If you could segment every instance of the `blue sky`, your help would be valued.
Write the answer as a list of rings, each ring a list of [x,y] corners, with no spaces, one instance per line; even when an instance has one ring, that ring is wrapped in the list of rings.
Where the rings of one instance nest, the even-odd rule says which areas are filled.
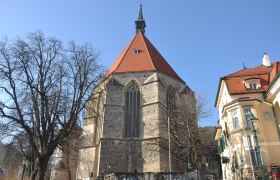
[[[213,108],[220,77],[241,69],[243,61],[247,67],[253,67],[261,64],[263,52],[267,52],[272,61],[280,60],[280,0],[234,0],[230,1],[220,0],[174,0],[170,1],[156,0],[143,0],[143,11],[147,26],[146,35],[180,76],[194,91],[207,95],[209,99],[208,107]],[[12,0],[6,1],[2,0],[0,8],[0,37],[7,35],[11,39],[36,30],[41,30],[48,36],[53,36],[63,41],[66,45],[69,41],[73,40],[79,43],[88,42],[92,43],[95,48],[101,51],[101,60],[108,68],[135,34],[134,21],[138,17],[139,5],[139,0],[44,0],[29,0],[21,1]],[[213,116],[200,122],[200,125],[216,125],[218,118],[218,113],[215,108]]]

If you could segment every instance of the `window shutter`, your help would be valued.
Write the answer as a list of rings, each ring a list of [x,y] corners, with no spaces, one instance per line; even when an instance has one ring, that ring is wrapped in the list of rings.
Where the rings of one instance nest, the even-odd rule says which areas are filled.
[[[223,135],[225,146],[227,146],[227,135],[225,131],[223,131]]]
[[[220,142],[220,139],[218,142],[218,153],[222,153]]]
[[[221,140],[222,152],[225,148],[225,138],[223,134],[221,137]]]

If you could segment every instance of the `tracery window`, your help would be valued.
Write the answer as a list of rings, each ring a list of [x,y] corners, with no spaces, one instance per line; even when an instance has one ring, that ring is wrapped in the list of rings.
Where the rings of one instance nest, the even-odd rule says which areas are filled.
[[[167,105],[167,111],[170,118],[174,118],[176,107],[175,91],[175,89],[171,86],[170,85],[167,89],[166,97]]]
[[[126,90],[126,95],[125,114],[126,114],[125,119],[125,137],[140,137],[140,90],[135,81],[133,81],[129,83]]]
[[[170,85],[167,89],[166,97],[167,109],[167,114],[170,120],[171,125],[171,129],[175,130],[176,132],[177,130],[177,122],[175,117],[176,105],[176,93],[175,89],[171,86]]]

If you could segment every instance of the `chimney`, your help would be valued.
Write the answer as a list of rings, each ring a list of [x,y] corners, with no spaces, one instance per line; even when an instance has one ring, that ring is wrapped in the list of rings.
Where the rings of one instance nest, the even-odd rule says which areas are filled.
[[[263,66],[270,67],[271,65],[269,57],[267,53],[264,53],[262,61]]]

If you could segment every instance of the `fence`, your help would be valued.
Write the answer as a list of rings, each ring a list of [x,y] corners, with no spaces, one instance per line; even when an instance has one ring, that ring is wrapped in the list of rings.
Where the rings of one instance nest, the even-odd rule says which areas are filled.
[[[104,176],[104,180],[210,180],[215,179],[215,176],[210,174],[205,174],[200,172],[196,170],[192,170],[194,171],[184,172],[163,172],[155,173],[151,172],[141,173],[118,173],[108,174]]]

